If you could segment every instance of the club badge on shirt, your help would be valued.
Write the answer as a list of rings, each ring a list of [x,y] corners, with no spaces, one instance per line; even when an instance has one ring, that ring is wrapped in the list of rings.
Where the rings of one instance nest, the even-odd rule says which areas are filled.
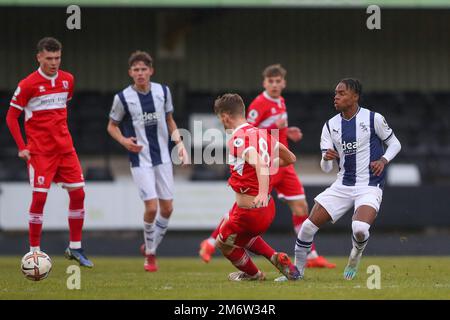
[[[44,185],[45,179],[45,177],[43,176],[38,176],[38,182],[37,180],[38,184],[39,185]]]
[[[233,145],[234,143],[234,146],[239,148],[240,147],[244,144],[244,143],[243,139],[239,138],[237,138],[236,140],[235,138]]]
[[[360,122],[360,127],[363,132],[368,132],[368,128],[366,124],[364,122]]]

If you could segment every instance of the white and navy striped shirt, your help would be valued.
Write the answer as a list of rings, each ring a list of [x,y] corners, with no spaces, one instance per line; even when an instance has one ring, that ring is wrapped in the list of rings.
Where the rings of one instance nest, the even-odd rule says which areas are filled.
[[[125,137],[137,137],[137,144],[143,146],[142,150],[138,153],[129,153],[130,162],[132,167],[150,167],[165,163],[171,162],[169,147],[169,134],[166,119],[166,114],[173,111],[172,97],[168,87],[151,81],[150,90],[147,94],[143,94],[135,90],[131,85],[115,95],[109,118],[116,122],[121,122],[122,128],[122,132]]]
[[[344,119],[341,114],[336,115],[325,123],[322,132],[320,146],[323,154],[328,149],[335,149],[339,155],[339,170],[336,182],[346,186],[377,186],[383,189],[385,178],[385,171],[379,176],[375,176],[370,169],[370,163],[380,159],[384,153],[384,148],[383,143],[387,141],[394,135],[383,116],[367,109],[360,107],[357,113],[349,120]]]

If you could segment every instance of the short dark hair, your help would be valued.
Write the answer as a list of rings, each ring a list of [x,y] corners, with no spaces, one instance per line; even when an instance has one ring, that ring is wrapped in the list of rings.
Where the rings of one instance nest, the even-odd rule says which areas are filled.
[[[240,95],[233,93],[227,93],[220,96],[215,100],[214,105],[214,112],[218,115],[225,113],[232,115],[232,116],[241,115],[245,117],[245,105]]]
[[[38,42],[37,46],[37,50],[38,52],[42,52],[45,50],[51,52],[56,52],[62,50],[62,45],[56,38],[50,37],[44,37]]]
[[[274,65],[270,65],[265,68],[262,74],[264,79],[265,78],[272,77],[276,77],[280,76],[283,78],[285,78],[287,73],[286,69],[281,66],[281,64],[272,64]]]
[[[339,81],[341,82],[338,83],[342,83],[346,85],[346,88],[351,90],[355,93],[359,95],[361,98],[362,90],[362,86],[361,82],[357,79],[353,78],[345,78]]]
[[[151,68],[153,65],[153,60],[149,53],[148,53],[144,51],[136,50],[138,51],[133,52],[129,58],[128,63],[130,69],[134,63],[142,61],[140,62],[142,62],[147,66]]]

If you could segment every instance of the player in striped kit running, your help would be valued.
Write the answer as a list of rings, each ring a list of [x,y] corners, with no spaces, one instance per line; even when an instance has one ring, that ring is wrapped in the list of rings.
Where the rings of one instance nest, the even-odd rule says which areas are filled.
[[[359,263],[369,238],[369,228],[374,221],[380,208],[385,180],[385,166],[392,161],[401,149],[400,143],[382,115],[359,106],[359,100],[362,89],[360,82],[355,79],[348,78],[340,81],[335,90],[334,105],[339,114],[327,121],[323,127],[320,145],[322,153],[321,167],[324,172],[331,172],[333,165],[333,159],[337,161],[340,169],[335,182],[315,198],[315,204],[309,217],[303,224],[298,234],[295,249],[296,265],[303,276],[308,251],[319,228],[329,221],[335,222],[345,214],[350,208],[354,207],[354,213],[352,219],[352,248],[344,274],[344,279],[351,280],[356,276]],[[280,277],[279,281],[287,279]],[[388,146],[385,151],[383,145]]]
[[[263,77],[263,86],[265,90],[255,98],[248,108],[246,117],[248,122],[256,127],[274,132],[280,143],[289,148],[288,140],[294,142],[298,142],[302,139],[303,135],[298,127],[288,126],[288,115],[286,105],[282,93],[286,86],[286,77],[287,71],[279,64],[267,66],[262,73]],[[278,172],[273,178],[273,186],[279,199],[284,201],[290,207],[292,214],[292,218],[295,234],[298,234],[301,226],[308,216],[308,205],[306,200],[304,188],[296,172],[293,164],[285,167],[279,168]],[[222,220],[218,226],[211,234],[209,238],[202,241],[200,245],[199,255],[205,263],[209,262],[215,250],[215,244]],[[335,268],[335,264],[330,262],[323,256],[319,255],[313,242],[307,260],[307,267],[316,268]]]

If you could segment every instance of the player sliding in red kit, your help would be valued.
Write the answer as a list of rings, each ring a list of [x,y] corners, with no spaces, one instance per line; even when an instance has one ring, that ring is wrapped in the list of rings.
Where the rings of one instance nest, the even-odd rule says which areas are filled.
[[[236,200],[226,219],[221,224],[217,240],[217,246],[225,257],[240,271],[231,273],[228,278],[232,281],[255,280],[264,280],[265,276],[262,271],[258,269],[249,256],[249,252],[266,257],[288,280],[297,280],[299,276],[299,271],[291,262],[287,254],[281,252],[277,252],[264,241],[261,236],[270,226],[275,215],[275,205],[270,196],[271,186],[270,181],[279,166],[285,166],[296,161],[295,155],[277,141],[265,130],[261,130],[247,123],[245,116],[245,106],[240,96],[236,94],[226,94],[215,100],[214,110],[226,130],[233,130],[232,136],[228,142],[229,160],[231,175],[228,181],[236,196]]]
[[[263,129],[270,130],[276,130],[278,133],[279,142],[288,148],[288,139],[294,142],[300,141],[303,135],[298,127],[288,126],[288,120],[287,111],[284,99],[281,95],[286,85],[285,77],[288,72],[279,64],[267,66],[263,72],[263,86],[265,90],[255,98],[248,108],[247,113],[247,121],[254,126]],[[308,205],[305,198],[305,192],[302,184],[295,171],[294,164],[279,169],[273,180],[273,185],[278,197],[286,202],[292,211],[292,220],[294,229],[297,235],[303,223],[308,217]],[[203,261],[207,263],[209,262],[215,250],[215,244],[218,233],[218,227],[213,232],[209,238],[201,242],[199,254]],[[330,262],[324,257],[318,255],[314,244],[313,244],[307,258],[306,267],[331,268],[336,268],[335,264]]]

